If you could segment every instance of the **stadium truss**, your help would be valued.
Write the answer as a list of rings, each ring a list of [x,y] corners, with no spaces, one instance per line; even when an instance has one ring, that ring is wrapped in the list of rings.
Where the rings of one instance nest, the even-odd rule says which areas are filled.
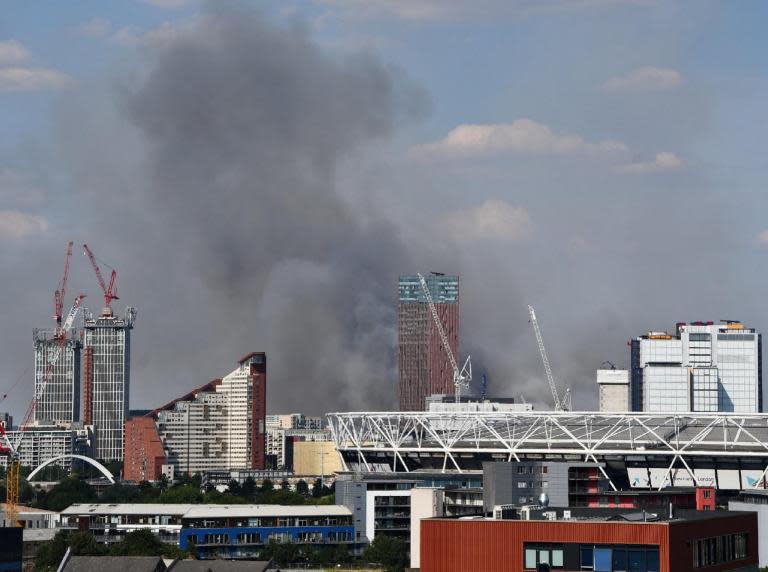
[[[702,413],[672,413],[668,414],[573,412],[506,412],[484,413],[432,412],[352,412],[327,414],[332,433],[346,470],[408,472],[422,468],[462,471],[481,468],[481,461],[517,461],[528,459],[595,462],[615,489],[613,481],[602,467],[619,464],[625,468],[630,464],[644,462],[666,468],[668,476],[673,470],[685,470],[695,484],[702,484],[700,467],[749,467],[761,475],[754,486],[765,486],[768,469],[768,414]]]

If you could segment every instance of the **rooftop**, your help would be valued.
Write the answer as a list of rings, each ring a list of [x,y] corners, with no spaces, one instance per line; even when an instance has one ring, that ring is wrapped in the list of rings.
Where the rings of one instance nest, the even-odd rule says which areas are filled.
[[[126,503],[114,504],[92,503],[90,504],[74,504],[62,511],[62,516],[68,516],[89,514],[100,515],[174,515],[186,518],[221,517],[313,516],[348,516],[352,513],[348,508],[338,505],[296,505],[288,506],[263,504],[241,505],[194,504],[152,504]]]
[[[725,510],[713,511],[699,511],[691,509],[674,509],[671,519],[668,510],[650,511],[630,511],[620,508],[573,508],[567,509],[551,507],[533,510],[530,514],[530,520],[543,521],[582,523],[586,521],[593,522],[605,522],[648,523],[665,524],[670,522],[701,521],[726,518],[749,513],[742,511],[729,511]],[[556,519],[549,518],[545,515],[555,513]],[[570,518],[564,518],[564,513],[570,513]],[[488,517],[483,520],[494,520]]]

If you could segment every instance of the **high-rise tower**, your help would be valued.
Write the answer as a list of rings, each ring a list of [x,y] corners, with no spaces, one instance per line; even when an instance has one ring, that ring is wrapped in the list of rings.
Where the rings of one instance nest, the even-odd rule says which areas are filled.
[[[399,406],[401,410],[408,411],[424,410],[426,397],[433,394],[453,395],[455,391],[452,368],[441,341],[417,275],[400,276],[399,283],[398,327],[399,369]],[[433,274],[426,277],[427,285],[454,355],[459,355],[459,277]]]
[[[33,335],[35,352],[34,357],[34,369],[35,393],[38,397],[33,419],[38,424],[45,425],[76,422],[80,420],[80,365],[81,343],[74,329],[66,333],[67,340],[56,363],[52,367],[44,390],[40,393],[46,371],[59,343],[55,339],[56,330],[46,329],[35,329]]]
[[[110,308],[105,308],[101,315],[97,317],[87,313],[84,323],[84,364],[83,368],[84,400],[84,422],[95,425],[94,456],[98,459],[109,461],[119,461],[123,459],[124,424],[128,413],[130,380],[130,336],[136,316],[136,310],[128,306],[124,317],[115,316]]]

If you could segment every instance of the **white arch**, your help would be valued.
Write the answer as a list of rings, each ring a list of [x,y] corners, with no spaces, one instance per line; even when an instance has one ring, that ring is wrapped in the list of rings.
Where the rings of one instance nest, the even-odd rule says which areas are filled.
[[[34,476],[45,467],[59,460],[70,458],[71,459],[78,459],[86,462],[97,468],[108,480],[111,484],[115,484],[115,480],[113,475],[107,468],[97,461],[89,457],[75,454],[63,454],[65,455],[60,455],[47,460],[41,464],[31,472],[27,478],[27,481],[31,481]]]

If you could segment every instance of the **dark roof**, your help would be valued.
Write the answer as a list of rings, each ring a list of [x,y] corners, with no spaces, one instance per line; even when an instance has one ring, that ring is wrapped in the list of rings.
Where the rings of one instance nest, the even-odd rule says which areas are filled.
[[[194,399],[197,394],[203,392],[211,392],[215,391],[215,387],[222,383],[222,379],[215,379],[196,389],[195,389],[180,397],[175,399],[156,409],[150,411],[143,416],[148,417],[157,418],[158,412],[160,411],[173,409],[176,403],[180,401],[188,401]]]
[[[270,562],[266,561],[239,561],[217,560],[178,560],[168,568],[168,572],[266,572],[270,566]]]
[[[162,572],[166,570],[166,566],[160,557],[144,556],[70,556],[63,569],[63,572],[90,572],[98,570],[107,570],[110,572]]]

